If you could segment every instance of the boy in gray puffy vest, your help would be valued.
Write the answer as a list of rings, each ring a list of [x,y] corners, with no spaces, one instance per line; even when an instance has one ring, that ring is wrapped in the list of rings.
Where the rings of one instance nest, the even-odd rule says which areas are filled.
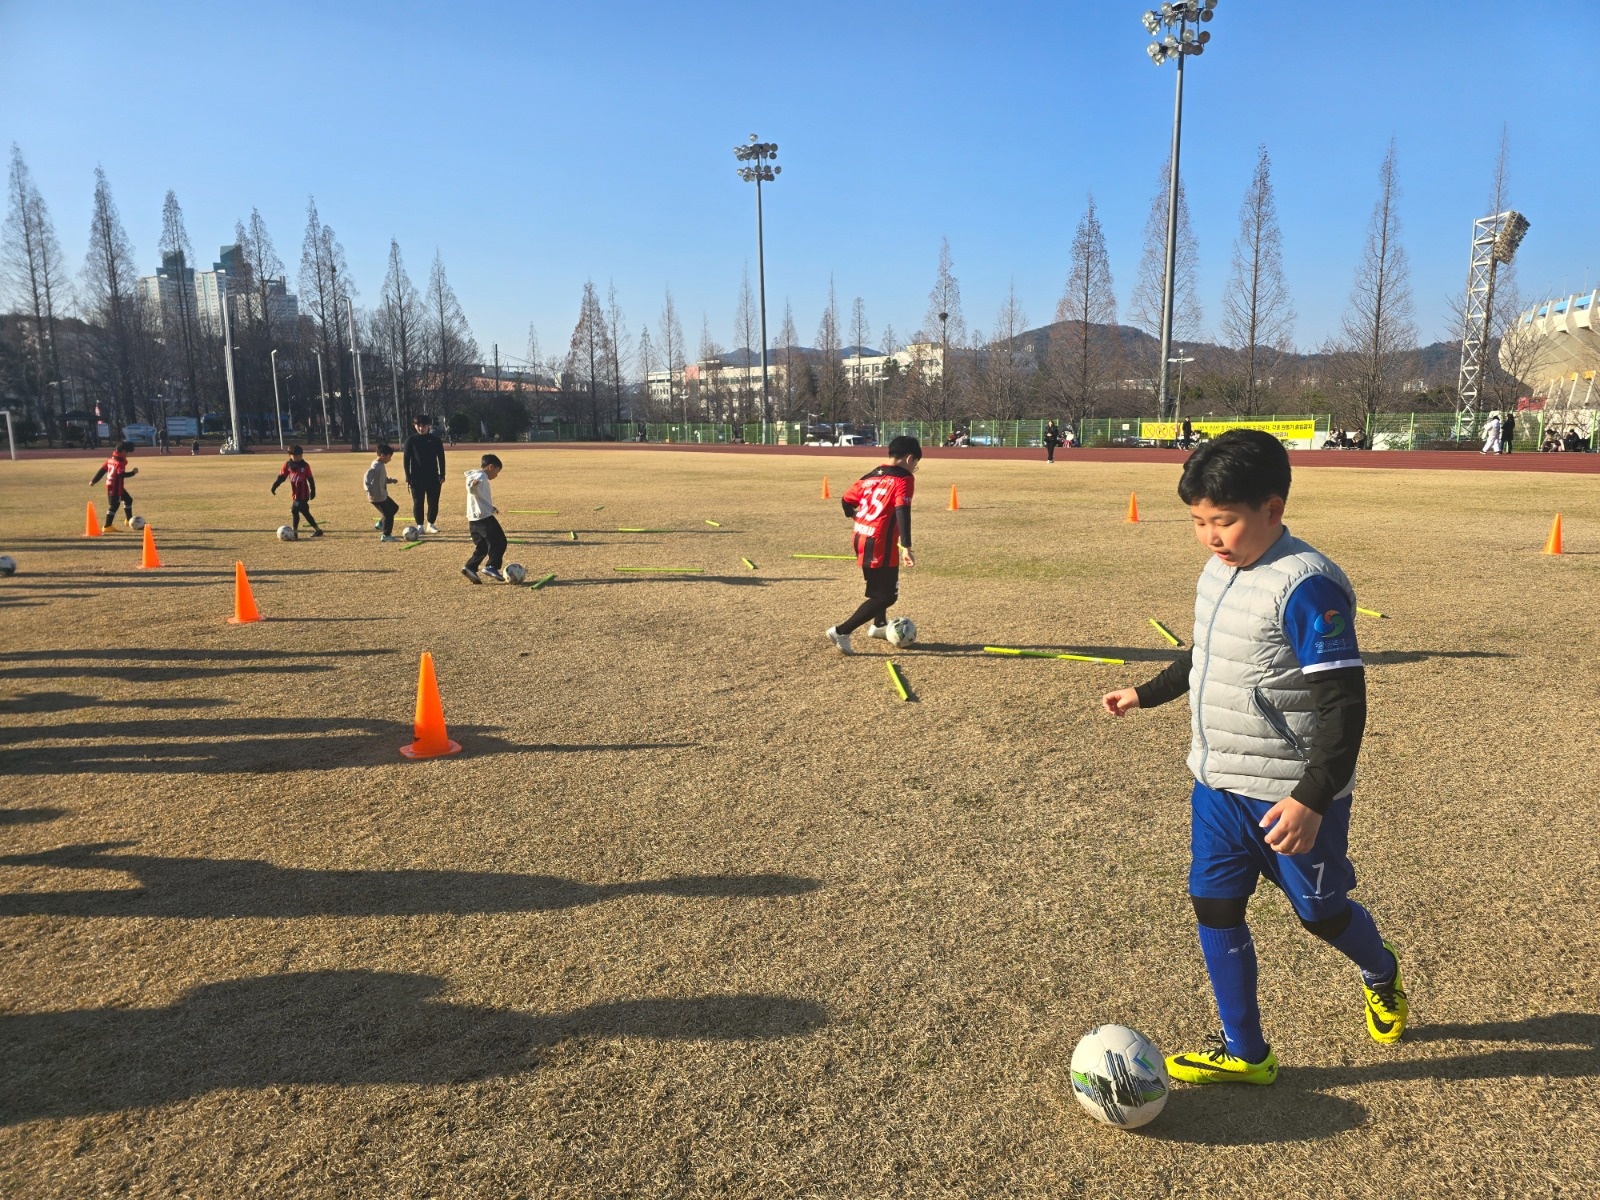
[[[1398,1041],[1407,1021],[1407,1004],[1395,948],[1381,936],[1370,913],[1347,895],[1357,880],[1346,850],[1352,793],[1366,716],[1365,673],[1354,634],[1355,596],[1346,575],[1333,563],[1289,532],[1282,521],[1291,475],[1288,455],[1278,439],[1262,431],[1233,429],[1192,453],[1177,488],[1193,519],[1196,537],[1212,554],[1198,583],[1193,648],[1146,684],[1108,693],[1101,703],[1113,717],[1190,694],[1192,741],[1187,765],[1193,773],[1190,891],[1202,950],[1224,1030],[1206,1049],[1168,1057],[1171,1077],[1190,1083],[1273,1083],[1279,1065],[1263,1034],[1257,998],[1257,959],[1245,916],[1247,903],[1263,874],[1283,891],[1305,928],[1350,958],[1361,970],[1369,1035],[1383,1044]]]

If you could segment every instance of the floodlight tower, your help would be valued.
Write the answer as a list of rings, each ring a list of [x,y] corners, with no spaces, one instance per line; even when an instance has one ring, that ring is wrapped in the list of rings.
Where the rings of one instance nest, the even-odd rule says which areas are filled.
[[[1148,45],[1147,54],[1158,67],[1170,59],[1176,59],[1176,95],[1170,159],[1168,208],[1158,393],[1158,416],[1164,421],[1168,416],[1168,385],[1173,321],[1175,264],[1184,61],[1187,56],[1201,54],[1212,35],[1207,31],[1198,30],[1198,25],[1212,20],[1218,0],[1170,0],[1157,10],[1147,11],[1142,19],[1146,32],[1155,37],[1163,27],[1168,31],[1163,38]]]
[[[1479,394],[1490,334],[1496,270],[1498,263],[1510,263],[1531,223],[1518,211],[1508,211],[1475,220],[1473,227],[1472,252],[1466,297],[1459,379],[1455,437],[1474,437]]]
[[[776,143],[761,143],[753,132],[748,143],[735,147],[734,152],[738,161],[751,164],[738,169],[738,173],[744,182],[754,182],[756,186],[758,218],[758,281],[761,335],[762,419],[762,440],[766,441],[770,407],[768,379],[768,343],[766,321],[764,282],[764,238],[761,187],[762,182],[773,182],[783,168],[768,164],[777,157],[778,147]]]

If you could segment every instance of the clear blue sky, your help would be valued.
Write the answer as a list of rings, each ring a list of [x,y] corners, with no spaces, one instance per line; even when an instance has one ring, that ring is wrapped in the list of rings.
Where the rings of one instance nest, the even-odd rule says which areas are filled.
[[[164,192],[176,189],[198,257],[208,261],[254,205],[265,217],[294,285],[308,193],[343,241],[364,302],[376,300],[392,235],[420,287],[437,248],[482,346],[521,356],[533,320],[546,352],[565,351],[585,279],[615,283],[631,336],[656,323],[669,284],[694,350],[704,312],[718,341],[730,345],[741,270],[755,271],[754,189],[738,180],[731,148],[753,132],[779,143],[784,175],[766,191],[769,332],[774,338],[789,300],[803,341],[812,341],[832,275],[843,312],[862,295],[875,333],[890,322],[903,340],[921,323],[942,237],[949,237],[969,326],[990,327],[1012,281],[1033,326],[1050,321],[1066,275],[1069,240],[1091,190],[1101,207],[1121,306],[1134,284],[1144,221],[1170,135],[1173,69],[1148,63],[1138,0],[1028,0],[1001,6],[944,3],[472,3],[262,3],[0,0],[0,141],[20,143],[74,268],[84,253],[95,165],[104,166],[143,271],[154,270]],[[1450,336],[1447,297],[1464,286],[1471,220],[1484,214],[1501,124],[1510,125],[1512,201],[1533,223],[1517,264],[1525,289],[1563,293],[1595,284],[1597,160],[1580,124],[1591,92],[1568,48],[1592,40],[1572,4],[1347,0],[1342,5],[1221,0],[1209,49],[1187,69],[1183,171],[1200,251],[1200,295],[1214,329],[1242,196],[1261,141],[1271,150],[1298,344],[1311,349],[1338,327],[1389,138],[1397,140],[1407,250],[1422,341]]]

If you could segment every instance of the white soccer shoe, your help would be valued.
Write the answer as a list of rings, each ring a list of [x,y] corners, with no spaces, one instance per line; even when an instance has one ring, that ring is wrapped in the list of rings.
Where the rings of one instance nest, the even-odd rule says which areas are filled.
[[[439,533],[439,530],[431,523],[427,523],[422,526],[422,532],[426,534],[435,535]]]
[[[889,635],[889,627],[886,623],[885,625],[868,625],[868,638],[875,638],[888,641]]]
[[[831,627],[825,631],[825,635],[836,648],[844,655],[853,655],[853,650],[849,634],[840,634],[835,627]]]

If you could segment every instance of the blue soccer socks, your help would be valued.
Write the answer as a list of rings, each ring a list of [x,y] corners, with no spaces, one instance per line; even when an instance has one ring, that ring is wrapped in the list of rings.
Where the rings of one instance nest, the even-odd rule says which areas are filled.
[[[1199,925],[1199,939],[1229,1051],[1249,1063],[1260,1063],[1268,1057],[1268,1047],[1263,1036],[1257,995],[1258,969],[1255,947],[1247,924],[1221,929]]]
[[[1393,978],[1398,968],[1397,959],[1385,943],[1370,913],[1358,903],[1349,901],[1350,920],[1345,930],[1335,937],[1328,939],[1328,943],[1360,967],[1365,984],[1370,985],[1386,982]]]

